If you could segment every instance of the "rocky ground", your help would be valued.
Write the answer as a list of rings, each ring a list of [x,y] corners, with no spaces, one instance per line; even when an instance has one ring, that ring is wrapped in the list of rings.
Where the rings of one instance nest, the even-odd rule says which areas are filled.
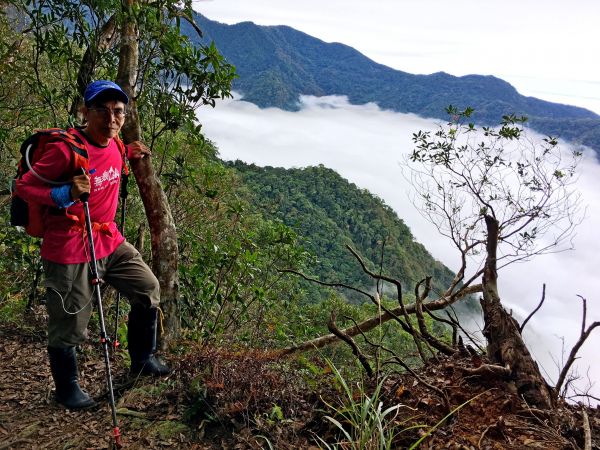
[[[272,353],[201,348],[187,343],[166,357],[174,370],[172,375],[159,379],[132,379],[128,376],[126,353],[113,354],[112,362],[123,448],[132,449],[268,449],[317,449],[336,442],[339,436],[327,415],[341,419],[326,405],[342,405],[344,395],[339,383],[326,365],[306,359],[281,361]],[[514,392],[509,381],[493,375],[467,375],[465,370],[482,363],[471,357],[438,360],[418,372],[419,380],[408,374],[391,376],[383,383],[381,395],[385,406],[400,405],[393,421],[398,432],[393,448],[408,448],[426,434],[418,449],[584,449],[588,438],[589,449],[600,449],[600,409],[563,404],[553,412],[530,409]],[[99,348],[87,343],[79,353],[82,387],[99,400],[100,406],[92,411],[68,412],[53,401],[53,387],[45,348],[44,325],[35,323],[25,326],[0,323],[0,449],[105,449],[113,447],[111,414],[106,395],[104,364]],[[345,443],[334,448],[342,449],[357,448]],[[584,423],[589,423],[589,432],[585,432]],[[449,409],[454,412],[444,421]]]

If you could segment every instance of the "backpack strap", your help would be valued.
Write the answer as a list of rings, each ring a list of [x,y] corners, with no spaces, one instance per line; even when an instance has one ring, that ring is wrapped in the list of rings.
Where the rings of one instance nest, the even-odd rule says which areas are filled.
[[[118,147],[121,154],[123,171],[126,176],[130,175],[129,174],[129,170],[128,167],[126,163],[127,155],[126,156],[127,150],[127,149],[125,145],[121,139],[117,136],[113,138]]]
[[[35,134],[25,142],[21,150],[27,167],[19,167],[19,176],[23,176],[25,172],[30,171],[39,179],[51,185],[60,185],[65,183],[46,179],[35,172],[32,166],[39,159],[41,152],[36,152],[30,160],[28,152],[34,143],[36,147],[42,147],[51,142],[62,141],[66,143],[72,151],[73,159],[73,167],[74,171],[80,168],[89,169],[89,158],[87,149],[84,141],[77,135],[69,131],[57,128],[49,128],[51,129],[34,130]],[[27,144],[27,148],[23,148]]]

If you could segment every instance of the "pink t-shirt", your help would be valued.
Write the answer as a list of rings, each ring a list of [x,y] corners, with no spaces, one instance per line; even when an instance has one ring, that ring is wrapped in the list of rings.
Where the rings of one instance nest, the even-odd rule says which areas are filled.
[[[114,220],[118,205],[119,189],[123,161],[118,147],[113,139],[106,148],[92,145],[82,133],[76,132],[86,143],[89,159],[89,173],[91,184],[91,191],[88,203],[92,222],[105,225],[92,233],[96,258],[100,259],[111,254],[124,240]],[[90,253],[87,238],[84,232],[84,223],[74,226],[75,222],[66,215],[49,212],[44,217],[45,232],[41,248],[41,257],[50,261],[63,264],[90,262]],[[59,141],[47,145],[41,159],[32,167],[39,175],[49,180],[59,180],[66,173],[73,174],[73,152],[66,143]],[[45,183],[29,171],[16,184],[17,193],[26,201],[56,207],[50,193],[52,187]],[[83,206],[80,201],[66,209],[68,214],[77,216],[83,219]]]

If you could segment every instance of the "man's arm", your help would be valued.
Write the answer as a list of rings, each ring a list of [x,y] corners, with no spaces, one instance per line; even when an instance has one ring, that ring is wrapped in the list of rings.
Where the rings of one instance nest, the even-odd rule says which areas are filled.
[[[149,148],[144,144],[140,141],[134,141],[126,145],[127,151],[127,159],[132,160],[141,159],[147,156],[151,156],[151,152]]]

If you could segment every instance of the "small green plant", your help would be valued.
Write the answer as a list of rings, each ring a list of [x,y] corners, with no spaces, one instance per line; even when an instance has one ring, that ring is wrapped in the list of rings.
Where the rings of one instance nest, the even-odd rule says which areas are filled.
[[[284,415],[282,410],[281,407],[276,404],[274,404],[272,409],[269,415],[269,419],[274,422],[280,422],[284,420]]]
[[[345,449],[360,450],[385,450],[392,449],[394,440],[402,430],[396,420],[399,411],[404,405],[398,404],[384,409],[383,403],[381,399],[381,390],[385,381],[385,377],[380,380],[372,394],[368,395],[363,383],[358,383],[358,397],[352,390],[340,372],[332,363],[328,361],[337,382],[341,387],[346,398],[342,405],[338,407],[325,402],[328,407],[335,412],[335,417],[329,415],[324,418],[334,424],[339,431],[342,440],[333,444],[326,443],[321,437],[316,436],[326,449],[335,449],[339,446]]]
[[[340,432],[341,440],[335,443],[328,443],[322,438],[317,435],[317,440],[328,450],[332,450],[340,448],[355,450],[391,450],[398,447],[395,443],[396,438],[402,433],[415,429],[422,429],[426,430],[422,436],[407,449],[411,450],[417,449],[421,443],[448,420],[453,415],[483,394],[481,393],[468,400],[455,408],[433,426],[425,424],[407,424],[415,419],[415,415],[401,419],[398,416],[401,408],[413,409],[405,405],[397,404],[384,409],[381,393],[386,377],[381,378],[375,388],[372,394],[368,394],[363,383],[357,383],[358,393],[353,392],[344,377],[331,361],[327,360],[335,377],[335,381],[342,389],[346,399],[339,408],[326,402],[324,403],[335,413],[335,417],[329,415],[324,418],[333,424]]]

